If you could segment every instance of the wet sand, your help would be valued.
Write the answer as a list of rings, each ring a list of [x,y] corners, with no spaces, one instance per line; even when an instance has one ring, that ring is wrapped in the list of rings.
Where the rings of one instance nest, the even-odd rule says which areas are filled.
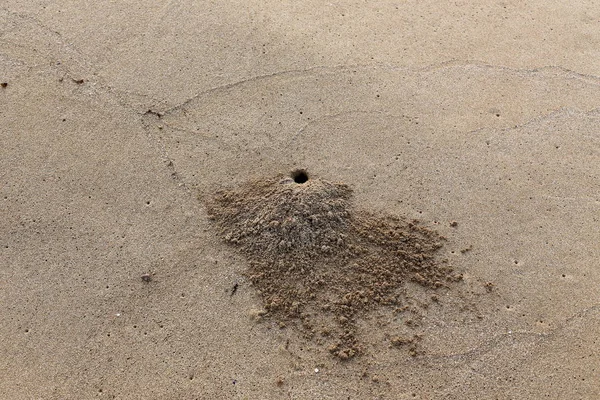
[[[0,247],[0,398],[5,399],[420,399],[464,399],[599,398],[600,392],[598,337],[600,333],[600,228],[600,130],[600,6],[589,3],[533,2],[382,2],[375,4],[304,2],[197,2],[185,0],[158,5],[146,0],[77,5],[70,2],[10,1],[0,8],[0,84]],[[355,325],[366,351],[350,360],[340,360],[297,329],[264,317],[262,299],[245,275],[249,261],[220,240],[203,201],[220,189],[234,189],[249,181],[306,169],[311,177],[350,185],[357,208],[417,220],[446,237],[439,255],[463,275],[462,283],[434,290],[407,283],[414,315],[378,313],[365,314]],[[397,345],[397,338],[417,337],[418,347]]]

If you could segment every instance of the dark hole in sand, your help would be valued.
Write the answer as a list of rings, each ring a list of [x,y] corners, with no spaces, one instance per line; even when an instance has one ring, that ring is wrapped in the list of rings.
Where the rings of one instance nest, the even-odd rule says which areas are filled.
[[[292,172],[291,177],[293,178],[295,183],[299,184],[303,184],[307,182],[309,178],[308,173],[304,170],[299,169],[301,170],[296,170]]]

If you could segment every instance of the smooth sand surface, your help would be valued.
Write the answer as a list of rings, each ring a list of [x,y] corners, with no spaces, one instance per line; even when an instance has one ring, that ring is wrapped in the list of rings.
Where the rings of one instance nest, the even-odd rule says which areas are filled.
[[[600,4],[592,1],[393,1],[371,2],[341,1],[102,1],[94,2],[7,0],[0,7],[0,83],[0,172],[0,399],[600,399]],[[368,351],[352,360],[341,362],[291,328],[280,329],[271,321],[256,322],[260,299],[243,274],[247,261],[218,240],[201,200],[223,187],[234,187],[252,178],[268,177],[300,167],[326,180],[351,184],[357,207],[420,219],[448,238],[442,253],[466,277],[459,287],[438,292],[439,302],[424,310],[419,325],[408,330],[422,336],[418,355],[391,346],[382,332],[408,329],[401,318],[380,328],[375,317],[361,324]]]

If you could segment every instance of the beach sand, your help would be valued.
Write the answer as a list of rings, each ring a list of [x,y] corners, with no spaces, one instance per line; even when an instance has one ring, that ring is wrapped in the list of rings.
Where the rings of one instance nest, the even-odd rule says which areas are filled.
[[[384,1],[380,2],[176,1],[51,2],[7,0],[0,8],[0,399],[600,399],[600,162],[600,6],[591,2],[494,2]],[[415,220],[446,238],[437,256],[463,278],[437,289],[405,281],[407,308],[401,311],[381,308],[358,315],[354,324],[363,351],[344,361],[296,325],[272,318],[248,274],[249,258],[222,240],[205,204],[220,190],[235,190],[249,181],[288,175],[300,167],[313,179],[343,183],[353,190],[353,208]]]

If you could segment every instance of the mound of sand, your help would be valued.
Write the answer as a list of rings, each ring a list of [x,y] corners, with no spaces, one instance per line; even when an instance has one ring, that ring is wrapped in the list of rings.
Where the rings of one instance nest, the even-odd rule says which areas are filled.
[[[435,257],[436,251],[442,247],[443,238],[435,232],[419,225],[417,221],[409,221],[393,216],[380,216],[353,208],[351,201],[352,191],[347,185],[309,178],[305,171],[295,171],[291,177],[278,177],[245,183],[240,189],[220,191],[207,202],[207,207],[222,239],[232,245],[249,260],[247,275],[261,297],[268,316],[279,321],[282,326],[291,323],[296,326],[308,337],[328,346],[331,353],[344,360],[361,353],[361,345],[356,335],[356,320],[368,311],[378,307],[402,307],[401,288],[408,279],[426,287],[440,287],[457,278],[452,269]]]

